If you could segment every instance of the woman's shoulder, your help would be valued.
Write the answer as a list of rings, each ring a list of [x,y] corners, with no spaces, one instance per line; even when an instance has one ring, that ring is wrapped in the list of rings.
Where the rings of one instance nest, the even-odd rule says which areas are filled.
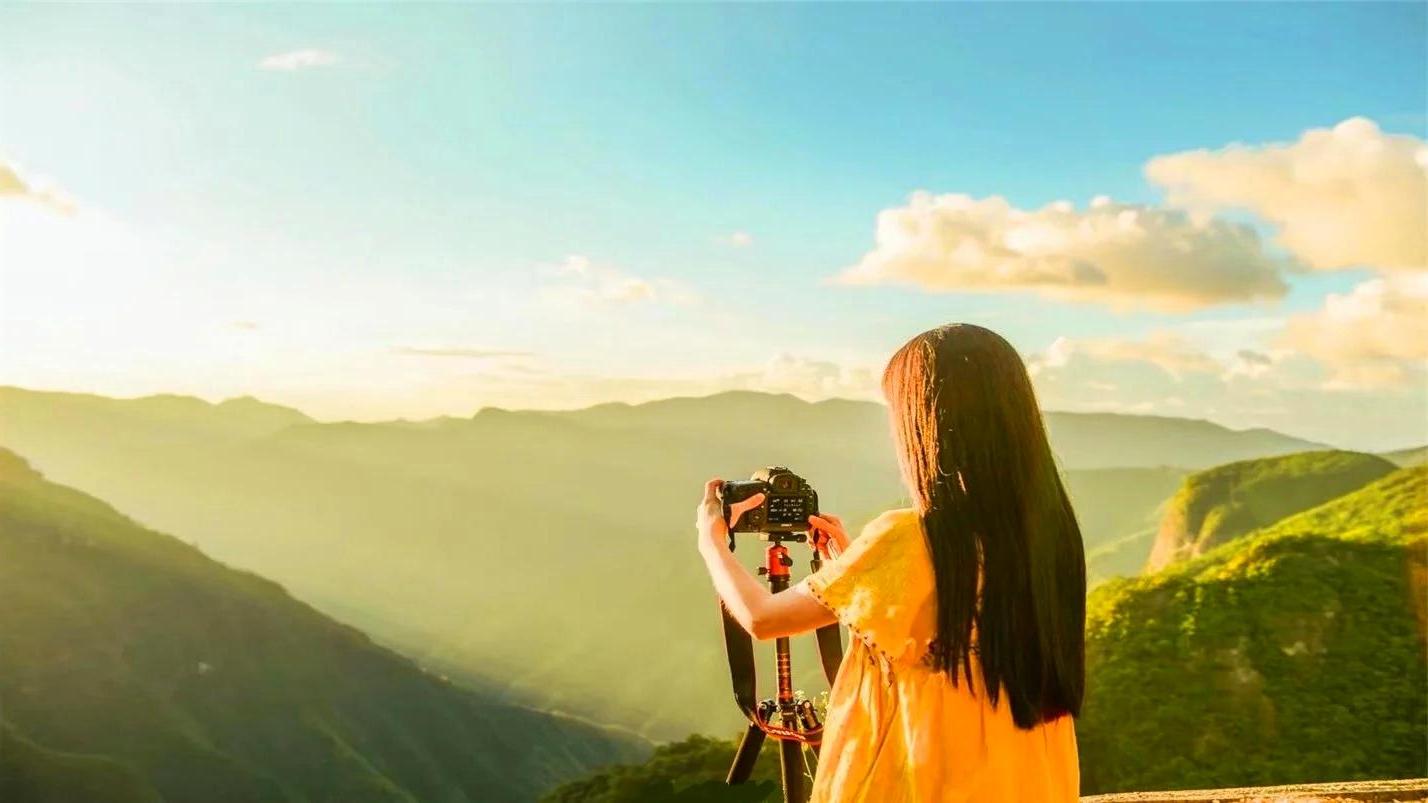
[[[809,591],[868,645],[893,662],[914,661],[930,636],[925,616],[933,590],[934,579],[921,530],[920,518],[913,509],[894,509],[886,512],[873,519],[852,542],[847,550],[806,580]]]
[[[913,508],[900,508],[884,512],[868,523],[849,547],[845,562],[869,568],[876,566],[879,574],[896,577],[904,574],[909,563],[915,566],[926,563],[926,543],[922,533],[921,518]]]
[[[858,538],[900,540],[916,536],[920,539],[922,532],[922,520],[914,508],[899,508],[886,511],[875,518],[864,527]]]

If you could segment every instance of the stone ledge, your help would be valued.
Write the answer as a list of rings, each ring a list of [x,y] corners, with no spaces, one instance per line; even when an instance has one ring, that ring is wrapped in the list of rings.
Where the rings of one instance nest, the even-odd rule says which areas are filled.
[[[1226,789],[1123,793],[1081,797],[1082,803],[1363,803],[1418,803],[1428,800],[1428,778],[1416,779],[1234,788]]]

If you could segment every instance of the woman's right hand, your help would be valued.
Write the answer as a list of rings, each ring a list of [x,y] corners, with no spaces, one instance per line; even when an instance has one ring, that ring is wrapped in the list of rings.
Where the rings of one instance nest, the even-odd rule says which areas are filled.
[[[832,556],[835,556],[845,550],[850,542],[850,538],[842,521],[839,517],[831,514],[810,515],[809,522],[816,535],[825,536],[833,548]]]

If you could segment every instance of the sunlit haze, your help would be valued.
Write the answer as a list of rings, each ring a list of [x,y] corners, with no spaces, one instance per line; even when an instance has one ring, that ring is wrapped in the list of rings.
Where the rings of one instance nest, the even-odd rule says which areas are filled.
[[[1025,5],[851,6],[5,6],[0,20],[0,384],[125,396],[178,392],[213,400],[249,394],[330,420],[469,415],[481,407],[558,408],[745,389],[873,400],[885,358],[910,335],[945,321],[977,322],[1003,333],[1026,357],[1045,408],[1202,417],[1233,428],[1264,427],[1342,447],[1388,449],[1428,442],[1428,105],[1426,5],[1280,5]]]

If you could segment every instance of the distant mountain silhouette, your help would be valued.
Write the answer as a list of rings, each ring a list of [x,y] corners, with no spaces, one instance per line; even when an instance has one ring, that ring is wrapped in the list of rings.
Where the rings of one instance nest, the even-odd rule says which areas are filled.
[[[1089,581],[1094,584],[1113,576],[1130,576],[1139,573],[1145,565],[1152,549],[1167,502],[1180,486],[1189,470],[1169,467],[1150,468],[1110,468],[1065,471],[1066,485],[1078,517],[1085,545]]]
[[[497,702],[454,686],[292,598],[270,581],[220,565],[189,545],[140,526],[93,497],[47,481],[13,453],[0,449],[0,609],[5,611],[0,645],[0,798],[9,803],[103,801],[373,801],[471,801],[530,800],[563,778],[645,752],[639,741],[582,723]]]
[[[1402,467],[1408,467],[1422,465],[1428,462],[1428,445],[1381,453],[1381,456]]]
[[[1326,448],[1325,444],[1304,440],[1263,428],[1234,430],[1204,420],[1114,413],[1084,413],[1048,412],[1047,423],[1051,440],[1066,468],[1151,467],[1169,465],[1192,469],[1209,467],[1238,460]]]
[[[296,411],[249,400],[215,405],[174,396],[127,400],[0,388],[0,444],[22,452],[50,477],[106,499],[150,526],[189,537],[218,559],[280,581],[297,596],[476,688],[502,692],[511,700],[624,725],[656,738],[679,738],[692,731],[722,733],[740,721],[729,696],[711,593],[693,548],[692,513],[701,484],[711,476],[741,477],[766,464],[787,464],[816,484],[826,509],[857,521],[902,501],[884,407],[841,399],[810,404],[793,397],[744,392],[561,412],[484,410],[471,417],[371,424],[314,422]],[[1190,419],[1050,412],[1046,418],[1083,527],[1094,580],[1136,569],[1149,550],[1148,530],[1181,472],[1232,460],[1318,446],[1261,429],[1242,432]],[[816,661],[804,653],[802,681],[816,689]],[[752,563],[759,547],[751,542],[739,550]]]

